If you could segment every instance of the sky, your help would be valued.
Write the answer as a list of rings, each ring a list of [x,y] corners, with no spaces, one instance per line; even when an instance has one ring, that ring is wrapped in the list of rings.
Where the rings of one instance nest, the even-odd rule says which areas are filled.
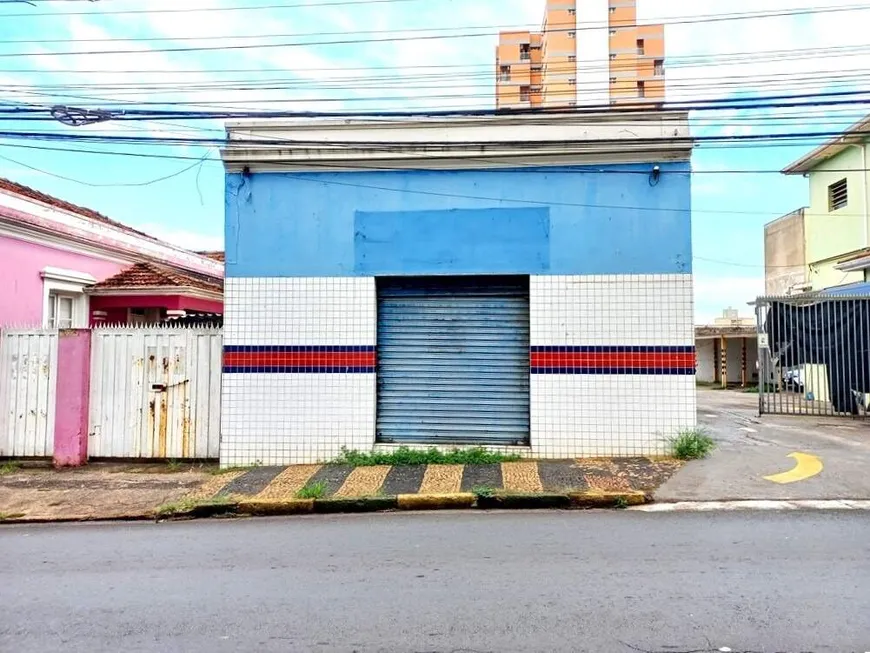
[[[498,29],[538,28],[543,14],[543,0],[0,0],[0,104],[141,107],[143,102],[180,103],[206,109],[233,108],[332,111],[493,107],[494,55]],[[870,11],[844,11],[837,8],[859,4],[850,0],[638,0],[640,21],[665,23],[667,99],[673,102],[773,95],[812,94],[860,88],[870,64],[866,32]],[[84,206],[179,245],[195,249],[223,249],[223,171],[216,150],[192,145],[171,146],[63,143],[13,139],[0,135],[0,175]],[[710,321],[731,305],[749,314],[748,302],[763,291],[763,224],[807,203],[807,180],[777,173],[813,146],[809,141],[787,146],[739,143],[734,146],[700,146],[693,155],[692,219],[697,324]],[[733,135],[838,130],[860,119],[870,107],[852,106],[694,113],[691,124],[696,135]],[[40,131],[145,136],[221,137],[222,125],[214,121],[115,122],[74,128],[51,122],[0,121],[0,131]],[[739,13],[790,13],[747,20],[722,20]],[[63,151],[57,149],[134,152],[138,157]],[[737,175],[734,170],[766,171]]]

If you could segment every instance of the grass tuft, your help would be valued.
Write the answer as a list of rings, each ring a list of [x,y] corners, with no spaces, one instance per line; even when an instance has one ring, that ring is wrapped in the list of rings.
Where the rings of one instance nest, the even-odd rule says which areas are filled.
[[[614,502],[614,509],[625,509],[629,506],[627,499],[622,496],[617,496]]]
[[[327,483],[324,481],[319,481],[307,484],[296,493],[296,498],[301,499],[320,499],[324,497],[327,491]]]
[[[453,449],[449,451],[442,451],[434,447],[427,449],[412,449],[403,446],[393,450],[385,451],[362,452],[344,449],[341,455],[331,462],[359,467],[364,466],[384,465],[401,466],[436,464],[486,464],[516,461],[522,459],[518,454],[506,454],[489,451],[481,447],[465,449]]]
[[[174,473],[182,471],[184,465],[182,461],[175,459],[169,459],[166,463],[166,468],[168,473]]]
[[[25,513],[10,513],[0,512],[0,522],[21,518],[25,516]]]
[[[485,485],[475,486],[472,488],[472,492],[476,497],[481,498],[488,498],[494,496],[495,492],[495,488]]]
[[[0,465],[0,476],[8,475],[16,472],[21,469],[21,463],[14,461],[8,461]]]
[[[715,447],[715,442],[707,433],[699,429],[681,431],[677,436],[671,439],[673,454],[677,459],[688,460],[706,458]]]
[[[157,508],[157,516],[162,517],[166,516],[186,513],[201,505],[211,505],[218,504],[222,505],[230,503],[230,498],[222,496],[218,496],[208,499],[184,498],[164,504]]]

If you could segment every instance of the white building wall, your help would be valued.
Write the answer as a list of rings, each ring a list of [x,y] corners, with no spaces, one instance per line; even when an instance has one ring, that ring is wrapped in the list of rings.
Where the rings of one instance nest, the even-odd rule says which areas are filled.
[[[577,0],[576,5],[577,28],[576,35],[577,86],[576,102],[578,106],[594,104],[609,104],[610,95],[609,42],[609,0]]]
[[[716,346],[713,339],[703,339],[697,341],[696,345],[697,365],[697,381],[704,383],[713,383],[716,379],[716,368],[718,365],[716,350]]]
[[[530,281],[531,368],[530,373],[530,456],[543,458],[660,455],[668,452],[668,438],[696,424],[694,342],[691,274],[663,275],[533,276]],[[374,278],[250,279],[228,278],[227,283],[221,453],[221,465],[305,463],[333,459],[344,449],[366,451],[375,446],[376,380],[374,369],[376,334],[376,295]],[[274,363],[280,355],[295,360],[303,354],[284,350],[309,346],[345,349],[335,354],[338,361],[346,348],[370,351],[370,370],[276,369]],[[573,357],[572,369],[546,369],[548,360],[560,360],[563,350]],[[254,362],[242,371],[235,363],[244,358]]]
[[[696,424],[692,275],[665,275],[545,276],[531,277],[531,432],[532,456],[547,458],[624,455],[660,455],[668,452],[668,438]],[[565,367],[544,371],[536,362],[536,349],[565,349],[569,363]]]

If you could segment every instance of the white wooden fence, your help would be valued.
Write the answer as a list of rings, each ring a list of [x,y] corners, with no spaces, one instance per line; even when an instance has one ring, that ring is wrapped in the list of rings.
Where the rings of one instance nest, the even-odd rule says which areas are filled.
[[[109,327],[94,329],[92,341],[89,456],[93,458],[217,458],[219,454],[220,424],[220,391],[222,360],[222,332],[214,328],[131,327]]]
[[[58,336],[56,330],[38,329],[5,329],[0,332],[0,457],[44,457],[53,455],[56,394]]]

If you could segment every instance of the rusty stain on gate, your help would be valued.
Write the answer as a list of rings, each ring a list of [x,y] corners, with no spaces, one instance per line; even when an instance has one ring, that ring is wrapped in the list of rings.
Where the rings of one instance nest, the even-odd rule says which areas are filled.
[[[93,390],[91,455],[96,457],[197,458],[217,458],[219,443],[219,415],[214,411],[212,397],[220,392],[222,337],[219,329],[187,328],[124,328],[95,330],[93,366],[95,378],[110,365],[128,373],[103,375],[103,381]],[[100,410],[94,411],[94,402],[100,405]]]

